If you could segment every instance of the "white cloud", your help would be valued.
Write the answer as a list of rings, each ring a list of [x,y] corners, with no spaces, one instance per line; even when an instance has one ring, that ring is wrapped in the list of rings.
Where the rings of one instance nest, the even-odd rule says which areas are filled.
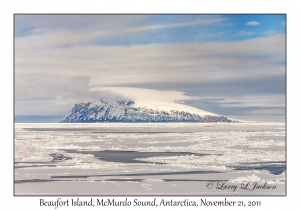
[[[273,30],[270,30],[263,33],[265,35],[273,35],[277,33],[277,32]]]
[[[56,29],[41,29],[33,31],[30,36],[18,37],[15,40],[15,46],[18,51],[17,52],[21,51],[21,50],[30,48],[31,49],[38,49],[53,48],[59,46],[74,45],[83,44],[87,44],[97,38],[108,36],[113,34],[113,32],[105,31],[86,31],[76,32],[70,31],[63,29],[60,28]]]
[[[186,96],[184,92],[180,91],[168,91],[149,89],[142,88],[124,87],[94,87],[90,88],[91,93],[92,92],[103,91],[108,91],[112,93],[113,94],[120,95],[131,100],[140,101],[150,101],[148,102],[154,101],[158,101],[173,102],[176,100],[187,100],[198,99],[198,97],[196,97]]]
[[[189,100],[198,99],[198,97],[186,96],[184,92],[178,91],[166,91],[150,89],[139,88],[125,87],[95,87],[89,89],[93,92],[102,91],[109,91],[113,94],[120,95],[130,100],[134,101],[136,106],[141,107],[150,108],[148,109],[169,110],[167,111],[175,110],[186,111],[203,115],[211,114],[213,113],[208,112],[192,107],[176,102],[179,100]]]
[[[231,106],[238,107],[252,107],[250,106],[263,107],[284,108],[285,106],[285,95],[283,94],[264,94],[262,95],[247,95],[236,97],[228,97],[220,102],[220,105],[224,107],[233,107]],[[231,103],[235,103],[234,105]]]
[[[249,31],[247,32],[243,30],[244,31],[240,31],[236,34],[239,36],[250,36],[254,35],[254,32],[253,31]]]
[[[79,30],[75,31],[71,29],[59,28],[41,28],[32,30],[27,36],[17,37],[15,40],[15,45],[18,50],[29,48],[36,48],[41,49],[46,48],[53,48],[58,46],[75,45],[84,44],[88,44],[97,39],[102,38],[114,36],[120,36],[120,34],[124,35],[141,31],[162,29],[165,28],[169,28],[200,25],[207,25],[221,22],[225,20],[224,18],[213,18],[209,19],[200,19],[193,21],[174,23],[165,24],[157,25],[148,25],[140,27],[135,27],[121,28],[117,29],[113,27],[114,28],[107,28],[99,30],[99,27],[95,27],[91,29],[87,30]]]
[[[255,21],[249,21],[251,22],[247,22],[246,25],[252,26],[256,26],[260,24],[259,22]]]
[[[125,83],[146,82],[181,82],[185,82],[192,78],[197,81],[207,81],[219,79],[236,79],[243,76],[242,69],[252,68],[253,72],[257,67],[258,77],[262,74],[273,74],[277,71],[261,71],[262,68],[266,68],[273,66],[279,62],[284,62],[285,40],[285,35],[278,35],[269,37],[236,42],[202,43],[185,43],[163,44],[140,45],[126,46],[77,46],[66,48],[46,48],[40,49],[28,46],[24,49],[19,49],[16,44],[15,57],[16,77],[23,75],[42,75],[84,77],[90,78],[90,84],[97,80],[105,86]],[[258,55],[265,55],[261,57]]]
[[[130,28],[124,31],[137,31],[150,30],[154,30],[166,28],[181,27],[189,26],[202,25],[206,25],[223,22],[226,19],[222,18],[215,18],[211,19],[200,19],[192,21],[177,23],[164,24],[156,25],[152,25],[140,27]]]
[[[109,86],[134,86],[138,84],[175,83],[179,86],[184,84],[197,83],[208,84],[214,82],[248,80],[285,74],[285,66],[278,66],[278,63],[285,63],[285,35],[277,35],[267,37],[235,42],[203,43],[184,43],[119,46],[76,46],[65,48],[41,48],[28,45],[20,50],[16,44],[15,57],[15,92],[16,100],[23,100],[16,104],[16,114],[27,114],[28,107],[39,106],[36,110],[43,109],[45,114],[56,113],[55,109],[47,106],[58,106],[64,110],[71,109],[75,103],[109,97],[114,98],[110,92],[90,93],[88,87]],[[40,101],[40,103],[29,103],[30,100]],[[67,102],[63,107],[61,98]]]

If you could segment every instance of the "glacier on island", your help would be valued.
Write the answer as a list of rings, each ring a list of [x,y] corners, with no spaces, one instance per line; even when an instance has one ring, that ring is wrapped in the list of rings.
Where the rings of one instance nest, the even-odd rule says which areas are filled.
[[[152,109],[146,106],[140,106],[139,104],[132,101],[118,101],[96,100],[98,101],[83,103],[75,104],[75,105],[70,114],[69,114],[60,121],[60,123],[77,123],[100,122],[238,122],[238,121],[230,119],[224,116],[222,116],[184,105],[174,106],[178,109],[171,109],[170,107],[163,109],[157,109],[157,107]]]

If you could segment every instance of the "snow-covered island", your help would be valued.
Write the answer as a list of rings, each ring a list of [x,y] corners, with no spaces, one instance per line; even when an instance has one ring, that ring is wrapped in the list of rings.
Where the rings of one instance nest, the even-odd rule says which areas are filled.
[[[116,101],[98,100],[93,102],[82,103],[76,104],[70,113],[59,122],[64,123],[76,123],[99,122],[223,122],[230,123],[238,121],[222,116],[179,103],[159,102],[145,103],[129,101]]]

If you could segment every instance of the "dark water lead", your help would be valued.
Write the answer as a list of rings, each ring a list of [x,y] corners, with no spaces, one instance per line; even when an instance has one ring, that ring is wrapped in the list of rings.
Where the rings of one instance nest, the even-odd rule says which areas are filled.
[[[96,180],[75,180],[73,179],[69,180],[63,179],[65,180],[47,179],[30,179],[28,180],[15,180],[14,182],[15,184],[30,183],[50,182],[75,182],[80,181],[80,182],[84,181],[89,182],[100,182],[105,181],[105,182],[109,181],[114,182],[142,182],[146,180],[147,179],[114,179]],[[229,181],[227,180],[212,180],[194,179],[162,179],[162,181],[169,182],[212,182]]]
[[[111,150],[93,151],[82,151],[70,149],[63,149],[68,153],[93,154],[91,155],[93,155],[100,160],[109,162],[130,163],[147,163],[164,164],[162,163],[152,162],[148,161],[136,160],[134,159],[141,158],[155,157],[164,156],[182,156],[191,155],[200,156],[213,155],[211,154],[203,154],[187,152],[148,152],[128,151]],[[221,155],[219,154],[214,154],[217,155]]]
[[[117,176],[152,176],[169,175],[181,175],[198,174],[204,174],[217,173],[221,173],[223,172],[213,171],[178,171],[176,172],[164,172],[146,173],[137,173],[125,174],[127,173],[121,174],[105,174],[87,175],[69,176],[51,176],[51,178],[83,178],[96,177],[100,177]]]
[[[37,167],[56,167],[56,165],[51,165],[47,164],[41,165],[38,164],[34,165],[20,165],[22,166],[15,165],[14,168],[22,168]]]
[[[27,131],[42,131],[69,132],[84,132],[99,133],[103,133],[105,134],[110,133],[129,134],[133,133],[151,134],[170,133],[190,133],[201,132],[199,131],[188,131],[181,129],[179,130],[154,128],[142,128],[138,127],[133,129],[124,128],[123,127],[121,131],[119,127],[113,128],[99,128],[96,127],[92,128],[21,128]]]
[[[52,162],[59,162],[65,160],[69,160],[73,158],[62,155],[64,154],[59,154],[54,153],[50,154],[51,158],[52,156],[53,158]]]
[[[14,183],[16,184],[29,183],[33,183],[50,182],[83,182],[81,181],[90,182],[98,182],[107,181],[111,181],[116,182],[114,181],[129,182],[141,182],[145,180],[143,179],[116,179],[98,180],[73,180],[75,179],[69,180],[64,180],[46,179],[31,179],[27,180],[15,180]]]
[[[60,162],[64,160],[69,160],[73,158],[65,156],[62,154],[53,153],[49,155],[53,158],[52,161],[42,162],[14,162],[15,166],[13,167],[18,168],[35,167],[45,167],[43,166],[50,167],[56,167],[56,165],[52,163],[55,163]],[[31,164],[29,165],[21,165],[23,164]]]
[[[236,170],[266,170],[270,172],[271,174],[278,175],[286,171],[286,165],[284,164],[279,164],[273,165],[275,164],[271,164],[269,165],[261,165],[255,166],[251,165],[249,166],[228,166]]]
[[[163,181],[168,182],[179,182],[177,181],[184,182],[219,182],[223,181],[227,182],[229,180],[210,180],[194,179],[162,179]]]

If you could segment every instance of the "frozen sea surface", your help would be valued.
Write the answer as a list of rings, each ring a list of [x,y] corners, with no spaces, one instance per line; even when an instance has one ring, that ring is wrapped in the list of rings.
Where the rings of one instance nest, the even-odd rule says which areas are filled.
[[[15,195],[286,195],[286,132],[284,123],[95,123],[93,124],[15,124],[15,165]]]

